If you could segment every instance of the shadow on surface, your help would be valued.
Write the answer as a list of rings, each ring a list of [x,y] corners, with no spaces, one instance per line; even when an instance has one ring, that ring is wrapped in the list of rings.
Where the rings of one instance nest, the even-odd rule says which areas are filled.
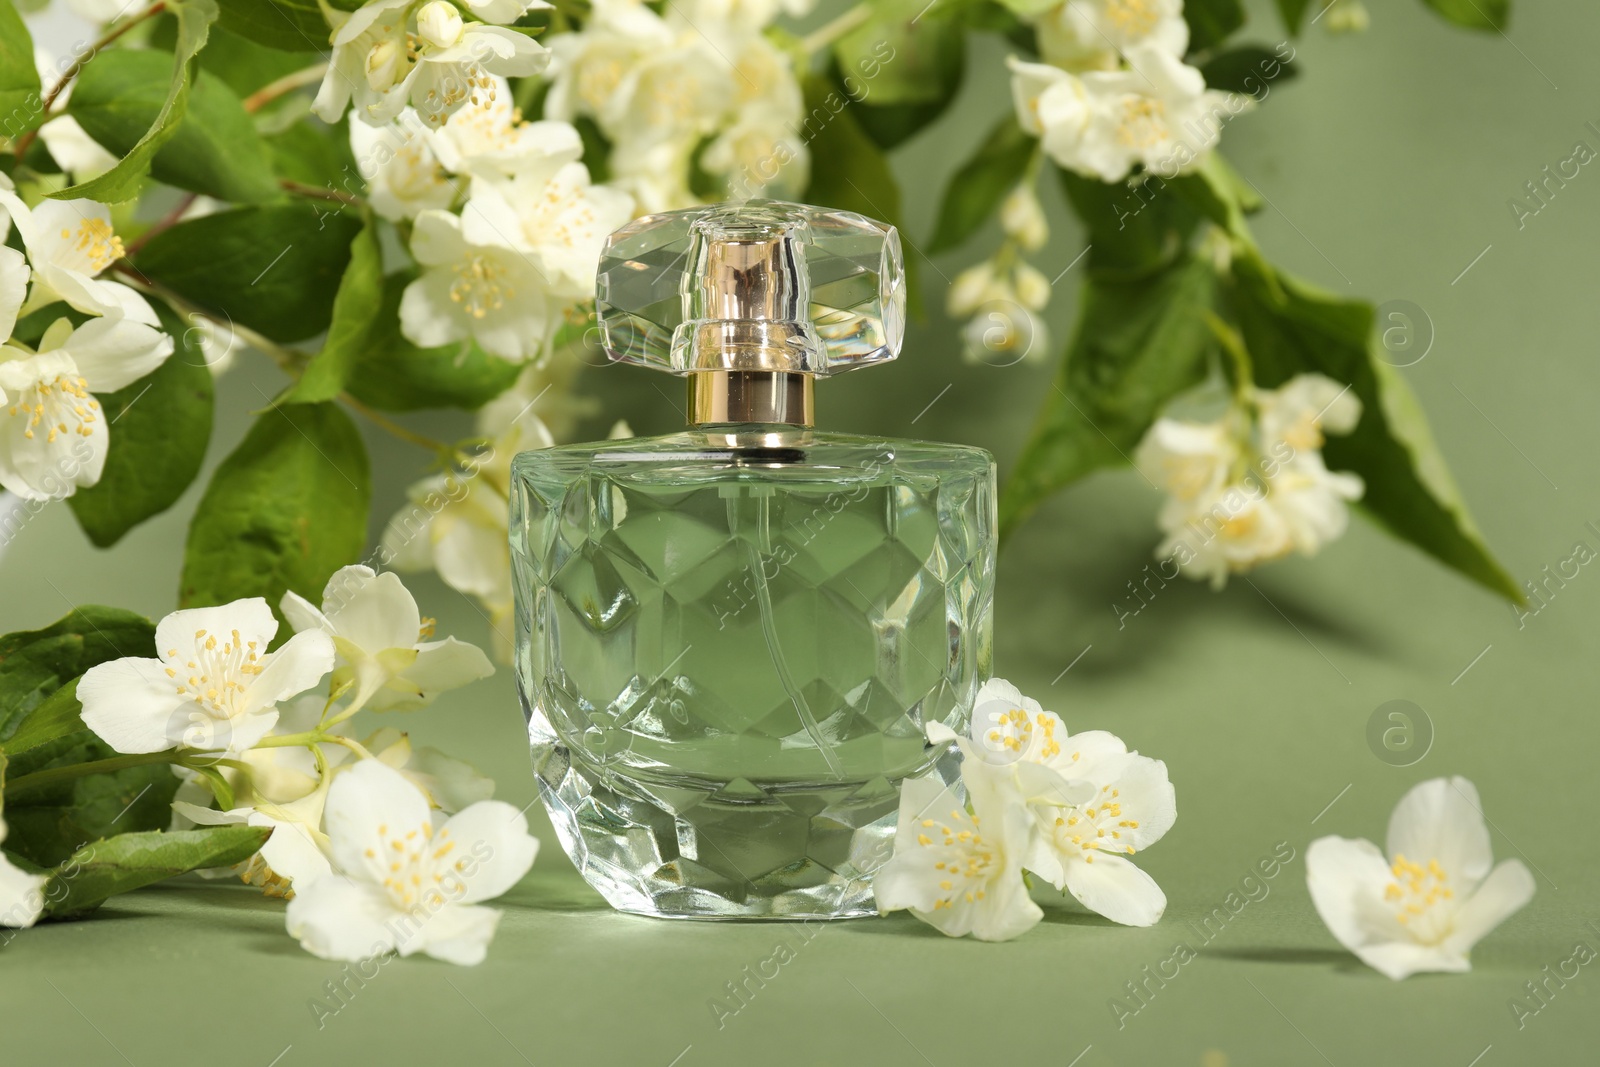
[[[1362,971],[1368,969],[1348,952],[1338,949],[1299,947],[1265,947],[1261,948],[1204,949],[1198,951],[1199,956],[1246,962],[1286,964],[1320,965],[1333,966],[1342,971]]]

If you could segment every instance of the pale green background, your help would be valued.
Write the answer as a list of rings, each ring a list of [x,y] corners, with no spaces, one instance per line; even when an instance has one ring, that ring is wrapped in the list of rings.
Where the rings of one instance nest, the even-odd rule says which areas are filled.
[[[282,931],[281,905],[234,887],[185,883],[116,900],[92,921],[34,929],[0,952],[0,1035],[7,1063],[320,1063],[667,1064],[1073,1062],[1100,1065],[1536,1065],[1593,1063],[1600,972],[1591,964],[1519,1033],[1507,1002],[1581,940],[1600,948],[1594,715],[1600,575],[1587,568],[1521,630],[1510,608],[1362,523],[1318,560],[1277,564],[1219,594],[1174,584],[1120,631],[1111,607],[1150,557],[1156,497],[1133,474],[1098,477],[1043,509],[1001,557],[997,668],[1080,728],[1107,727],[1167,762],[1181,802],[1177,827],[1140,861],[1167,890],[1171,907],[1158,927],[1132,931],[1063,909],[1019,942],[996,946],[946,940],[907,918],[826,925],[807,943],[795,926],[671,924],[615,915],[575,876],[539,814],[545,850],[529,880],[512,893],[488,962],[473,970],[418,960],[391,964],[319,1032],[308,1003],[340,969],[305,955]],[[1226,130],[1227,152],[1273,203],[1255,225],[1270,258],[1341,293],[1420,303],[1438,328],[1432,353],[1404,373],[1421,396],[1488,539],[1519,581],[1568,556],[1579,539],[1600,549],[1595,399],[1600,172],[1590,166],[1519,233],[1506,201],[1600,125],[1600,9],[1574,1],[1517,4],[1510,40],[1450,29],[1408,0],[1374,3],[1372,32],[1338,40],[1314,31],[1299,46],[1306,75]],[[1303,849],[1322,832],[1381,838],[1393,802],[1413,783],[1447,773],[1474,779],[1495,827],[1496,857],[1521,855],[1537,871],[1538,896],[1478,947],[1472,974],[1389,982],[1343,953],[1319,923],[1304,888]],[[833,427],[904,434],[921,408],[954,383],[913,428],[917,435],[986,444],[1007,464],[1028,427],[1050,370],[962,366],[938,310],[914,331],[901,364],[824,386],[824,420]],[[111,602],[159,615],[172,608],[190,492],[179,507],[104,554],[87,547],[64,507],[36,518],[0,562],[0,630],[45,624],[82,601]],[[413,720],[417,735],[476,761],[518,805],[535,795],[508,672]],[[1005,89],[999,48],[978,46],[964,101],[895,159],[908,190],[911,244],[929,234],[936,190],[989,124]],[[1298,858],[1120,1032],[1106,1004],[1145,964],[1155,965],[1279,841]],[[1364,725],[1377,705],[1401,697],[1422,705],[1438,731],[1430,754],[1400,770],[1369,752]],[[639,370],[603,370],[590,378],[643,433],[675,422]],[[798,956],[719,1031],[707,1002],[786,940]],[[233,446],[273,372],[245,365],[226,378],[214,454]],[[470,603],[428,578],[413,585],[444,631],[483,641],[486,627]],[[377,439],[377,521],[383,520],[425,457]],[[1050,190],[1056,237],[1041,264],[1052,277],[1082,249]],[[938,306],[946,276],[977,255],[978,244],[921,270],[927,303]],[[1061,282],[1049,318],[1059,337],[1073,316],[1076,271]],[[1260,3],[1250,38],[1274,45],[1281,36]]]

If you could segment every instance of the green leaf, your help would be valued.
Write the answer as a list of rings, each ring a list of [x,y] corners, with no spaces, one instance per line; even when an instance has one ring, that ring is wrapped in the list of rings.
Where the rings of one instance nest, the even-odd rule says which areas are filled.
[[[1299,66],[1291,59],[1284,59],[1278,51],[1257,45],[1242,45],[1217,54],[1202,65],[1201,70],[1209,88],[1240,93],[1263,100],[1277,85],[1299,77]]]
[[[962,79],[964,44],[959,21],[952,13],[931,11],[925,0],[868,0],[869,18],[860,26],[838,39],[832,51],[847,92],[857,101],[879,106],[890,104],[921,104],[947,100]]]
[[[268,150],[236,94],[221,79],[201,69],[189,90],[186,113],[167,135],[150,162],[150,175],[167,184],[235,203],[259,203],[278,199],[283,195],[271,173]],[[143,131],[151,128],[163,108],[173,57],[152,49],[107,51],[85,67],[73,91],[68,110],[90,136],[115,156],[133,151]]]
[[[348,378],[347,389],[358,401],[382,410],[401,411],[449,407],[474,410],[512,387],[520,374],[523,366],[488,354],[474,344],[420,348],[407,341],[399,332],[398,308],[405,288],[415,277],[415,271],[385,277],[373,326]]]
[[[1081,320],[1031,435],[1003,491],[999,508],[1002,534],[1008,533],[1050,494],[1100,468],[1128,463],[1135,447],[1169,400],[1203,380],[1212,341],[1203,314],[1214,302],[1215,276],[1208,262],[1184,257],[1152,274],[1130,279],[1091,275],[1084,288]]]
[[[996,211],[1007,193],[1021,181],[1037,149],[1037,141],[1023,132],[1012,114],[1006,114],[981,146],[953,175],[940,204],[935,232],[926,250],[930,255],[962,245]]]
[[[5,751],[13,755],[19,755],[86,729],[81,718],[81,704],[76,696],[78,679],[74,678],[51,694],[30,711],[23,715],[15,731],[4,743]]]
[[[281,398],[280,403],[316,403],[333,399],[344,391],[355,362],[366,349],[369,336],[376,326],[383,286],[382,255],[374,225],[370,222],[357,233],[350,247],[350,257],[335,296],[330,327],[321,350],[308,364],[298,382]]]
[[[1494,559],[1473,522],[1433,440],[1424,415],[1401,375],[1373,352],[1374,310],[1368,303],[1340,299],[1247,257],[1234,260],[1235,304],[1243,334],[1252,359],[1257,384],[1272,389],[1299,373],[1316,372],[1350,386],[1363,405],[1360,422],[1350,435],[1329,437],[1323,451],[1330,468],[1356,472],[1367,483],[1360,507],[1393,534],[1515,603],[1523,599],[1517,584]]]
[[[171,823],[170,805],[180,782],[163,756],[112,769],[104,761],[140,759],[119,755],[81,724],[81,710],[75,697],[61,693],[53,695],[34,714],[49,712],[54,737],[12,754],[9,770],[11,793],[6,802],[7,850],[45,868],[58,864],[87,843],[116,833],[162,829]],[[17,788],[25,775],[71,767],[77,770],[73,777]]]
[[[1135,278],[1160,271],[1180,260],[1201,217],[1186,199],[1170,189],[1171,183],[1153,175],[1143,181],[1109,184],[1058,168],[1057,172],[1070,204],[1087,229],[1090,245],[1088,268],[1092,273],[1123,278]]]
[[[47,903],[45,914],[52,918],[69,918],[89,912],[111,897],[190,872],[234,865],[257,853],[273,831],[269,828],[242,826],[218,826],[188,831],[127,833],[86,845],[57,867],[44,891]]]
[[[1060,0],[998,0],[1003,6],[1024,19],[1032,19],[1058,6]]]
[[[223,7],[220,25],[234,34],[270,48],[294,52],[321,52],[330,48],[330,27],[315,0],[227,0]]]
[[[12,736],[23,715],[72,679],[101,662],[129,656],[148,657],[154,652],[155,626],[142,615],[115,608],[90,605],[77,608],[45,629],[10,633],[0,637],[0,743]]]
[[[1449,22],[1466,28],[1489,31],[1504,31],[1509,23],[1510,0],[1422,0],[1425,4]]]
[[[275,133],[265,134],[263,138],[272,157],[273,170],[281,178],[299,182],[307,186],[336,190],[359,196],[365,194],[366,186],[360,176],[349,147],[349,133],[346,119],[332,126],[314,119],[300,119]]]
[[[199,55],[201,68],[224,81],[241,99],[283,77],[309,66],[317,60],[315,56],[299,55],[270,47],[226,29],[229,14],[239,0],[228,0],[224,4],[220,23]],[[326,27],[323,23],[323,41],[327,38]]]
[[[1278,10],[1285,27],[1291,35],[1297,35],[1300,31],[1306,12],[1311,5],[1312,0],[1276,0]]]
[[[317,598],[334,571],[359,559],[365,542],[371,483],[367,457],[358,431],[345,413],[332,403],[288,405],[262,412],[240,445],[216,470],[191,524],[185,553],[180,600],[182,607],[214,605],[249,596],[264,596],[275,611],[283,593],[291,589],[307,597]]]
[[[1246,20],[1246,13],[1240,0],[1185,0],[1182,13],[1190,29],[1189,48],[1194,51],[1210,49],[1223,41],[1243,26]]]
[[[178,18],[177,47],[168,64],[170,69],[163,98],[149,126],[111,170],[90,180],[52,194],[59,199],[89,198],[104,203],[118,203],[136,197],[158,151],[176,132],[186,113],[194,58],[206,42],[210,27],[218,15],[217,0],[169,0],[168,7]],[[97,56],[85,68],[74,91],[73,110],[75,114],[83,81],[98,64],[125,53],[110,50]]]
[[[350,246],[363,222],[353,213],[321,210],[314,205],[296,202],[234,209],[181,223],[151,239],[133,260],[139,270],[222,321],[244,325],[279,343],[302,341],[325,331],[330,324],[335,294],[349,258]]]
[[[79,489],[67,502],[92,543],[104,549],[116,543],[132,528],[173,505],[198,475],[211,436],[214,392],[212,373],[205,364],[181,347],[155,371],[117,392],[98,396],[105,416],[110,420],[110,438],[104,469],[97,485]]]
[[[0,124],[0,137],[13,140],[36,125],[42,113],[41,83],[35,63],[31,36],[11,0],[0,0],[0,113],[6,117]]]

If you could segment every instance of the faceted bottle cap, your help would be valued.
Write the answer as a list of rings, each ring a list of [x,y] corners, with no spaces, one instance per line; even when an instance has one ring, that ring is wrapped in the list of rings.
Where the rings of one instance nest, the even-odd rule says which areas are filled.
[[[744,372],[822,376],[893,359],[899,353],[904,331],[905,282],[900,242],[895,228],[853,213],[768,200],[753,200],[643,216],[609,236],[602,254],[597,279],[597,312],[609,358],[681,374]]]

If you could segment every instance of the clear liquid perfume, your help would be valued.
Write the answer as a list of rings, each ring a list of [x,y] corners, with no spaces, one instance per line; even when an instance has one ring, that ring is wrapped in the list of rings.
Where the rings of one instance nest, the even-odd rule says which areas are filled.
[[[514,460],[511,532],[516,594],[517,671],[541,793],[567,854],[612,905],[630,913],[689,918],[825,918],[873,913],[870,874],[890,856],[901,781],[933,772],[953,779],[954,765],[923,739],[927,721],[964,729],[978,687],[990,668],[995,516],[994,461],[978,448],[813,431],[813,379],[895,358],[904,332],[904,274],[896,230],[858,215],[763,200],[645,216],[610,237],[599,268],[597,308],[609,358],[688,376],[689,429],[678,434],[525,451]]]

